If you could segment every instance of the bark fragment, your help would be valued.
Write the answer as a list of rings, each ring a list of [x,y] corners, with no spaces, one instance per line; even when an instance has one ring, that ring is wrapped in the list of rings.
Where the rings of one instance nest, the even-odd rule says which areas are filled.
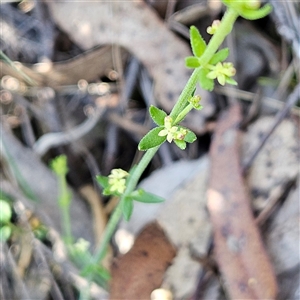
[[[275,299],[277,292],[277,285],[272,267],[267,254],[265,251],[259,232],[255,224],[250,205],[250,200],[243,181],[240,164],[239,148],[239,138],[240,134],[238,127],[241,120],[241,116],[239,107],[236,103],[229,110],[219,121],[215,132],[215,136],[210,149],[211,161],[211,170],[209,187],[208,192],[208,207],[214,227],[214,233],[215,253],[217,261],[224,279],[224,285],[231,299]]]

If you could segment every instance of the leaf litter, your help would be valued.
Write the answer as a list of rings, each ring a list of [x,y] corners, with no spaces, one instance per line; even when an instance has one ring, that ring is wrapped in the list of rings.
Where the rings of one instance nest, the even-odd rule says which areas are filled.
[[[97,3],[97,7],[75,3],[49,1],[47,8],[36,3],[36,13],[31,14],[10,4],[2,4],[10,13],[5,15],[2,22],[9,30],[21,20],[26,20],[29,28],[23,28],[23,47],[5,31],[4,49],[17,60],[16,67],[35,80],[38,86],[28,86],[21,74],[1,63],[1,122],[14,130],[2,130],[1,141],[9,150],[10,159],[5,153],[1,153],[1,191],[13,199],[18,199],[13,208],[15,214],[25,219],[14,224],[31,230],[39,228],[41,221],[51,229],[45,244],[28,233],[22,240],[16,234],[10,245],[20,245],[22,251],[10,253],[6,246],[0,249],[7,270],[16,270],[17,264],[22,272],[2,274],[1,296],[17,298],[21,295],[34,294],[34,287],[41,287],[38,298],[43,298],[51,292],[34,274],[38,271],[53,288],[52,295],[57,298],[74,299],[76,293],[88,284],[63,254],[63,244],[59,236],[59,216],[55,200],[57,188],[54,178],[45,164],[53,155],[66,150],[73,170],[68,181],[73,188],[72,218],[74,234],[85,238],[92,243],[101,239],[101,229],[108,216],[104,215],[103,202],[95,204],[95,193],[83,193],[87,183],[101,169],[127,163],[128,169],[133,160],[133,148],[126,148],[129,140],[138,141],[149,128],[140,122],[144,118],[143,106],[153,104],[168,110],[176,99],[189,75],[184,66],[184,58],[191,55],[187,42],[182,39],[190,19],[205,30],[211,17],[208,3],[194,4],[200,8],[198,16],[184,1],[178,1],[178,10],[170,3],[165,7],[171,26],[180,36],[171,31],[148,4],[142,1],[131,3]],[[117,259],[116,265],[123,266],[113,270],[112,287],[121,289],[128,274],[127,291],[132,287],[141,294],[160,287],[172,292],[174,298],[205,299],[231,298],[244,293],[257,298],[276,294],[275,274],[278,282],[278,299],[299,299],[299,293],[299,200],[299,115],[294,103],[285,109],[285,119],[275,123],[273,115],[282,105],[277,105],[278,100],[288,98],[295,85],[293,76],[297,73],[297,63],[291,63],[284,51],[285,44],[280,48],[252,27],[238,22],[237,56],[239,67],[239,88],[256,93],[258,76],[270,76],[281,84],[277,90],[270,85],[262,85],[261,109],[257,108],[257,118],[242,134],[235,126],[230,128],[219,138],[220,126],[227,119],[216,120],[227,105],[222,96],[201,92],[203,111],[186,120],[186,126],[196,132],[201,140],[199,149],[190,147],[187,152],[190,158],[203,157],[189,162],[181,160],[183,154],[169,147],[154,164],[158,170],[144,180],[153,183],[152,192],[166,198],[166,202],[146,208],[141,204],[135,205],[132,221],[126,227],[127,232],[138,240],[128,255]],[[101,116],[82,138],[66,140],[65,146],[51,144],[40,160],[32,147],[36,139],[48,133],[62,132],[68,138],[68,130],[94,114],[96,102],[104,107],[117,98],[116,104],[108,106],[115,111],[107,118]],[[116,108],[119,104],[120,85],[128,85],[126,61],[133,54],[141,64],[142,73],[149,75],[138,78],[142,93],[151,102],[137,105],[140,96],[135,86],[125,97],[126,115],[120,115]],[[297,32],[293,30],[298,7],[296,3],[274,3],[274,16],[278,16],[278,34],[297,50]],[[206,193],[210,187],[221,189],[221,196],[230,203],[223,211],[214,210],[215,204]],[[20,171],[41,202],[33,203],[17,183],[16,169]],[[57,29],[70,53],[53,50],[53,30],[57,26],[65,30],[64,35]],[[118,142],[125,136],[106,132],[102,124],[104,119],[127,131],[126,142]],[[214,133],[211,151],[220,143],[218,151],[228,151],[228,155],[206,155],[209,142],[200,135]],[[152,231],[141,253],[139,238],[144,239],[143,227],[156,220],[160,225],[147,225]],[[107,299],[109,295],[93,283],[90,290],[93,299]],[[243,180],[240,170],[257,148],[259,152]],[[31,30],[47,15],[44,8],[49,9],[50,17],[33,35]],[[105,163],[100,158],[104,139],[108,145]],[[157,268],[152,281],[144,278],[152,268]],[[145,259],[144,248],[151,251],[152,260]],[[25,238],[31,239],[33,247],[24,247]],[[93,212],[93,223],[90,217],[90,209],[97,209],[99,213]],[[185,23],[179,23],[175,17],[182,15]],[[261,147],[261,138],[268,135],[265,145]],[[13,16],[11,24],[5,23],[7,16]],[[155,235],[159,236],[161,246],[155,244]],[[85,205],[78,191],[88,198]],[[273,124],[277,129],[268,137]],[[16,35],[22,34],[16,28],[12,28]],[[14,290],[9,289],[8,282],[15,286]],[[263,281],[269,289],[260,288]],[[159,255],[162,246],[166,255]],[[270,34],[270,28],[265,26],[266,34]],[[240,101],[245,111],[249,107]],[[171,163],[169,167],[160,167],[165,163]],[[35,265],[34,260],[47,266]],[[57,61],[53,57],[68,58]],[[25,259],[18,262],[18,254]],[[285,18],[290,11],[293,17]],[[21,145],[16,137],[28,146]],[[228,95],[226,88],[220,92]],[[226,166],[225,171],[217,166]],[[253,238],[257,242],[248,244]],[[171,161],[175,156],[178,162]]]

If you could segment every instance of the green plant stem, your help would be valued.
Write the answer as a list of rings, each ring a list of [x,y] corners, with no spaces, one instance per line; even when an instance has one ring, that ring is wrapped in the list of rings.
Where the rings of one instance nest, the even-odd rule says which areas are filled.
[[[148,150],[144,155],[139,163],[136,167],[131,175],[127,184],[127,187],[112,215],[110,218],[105,230],[103,238],[99,246],[96,250],[95,254],[93,258],[93,263],[98,263],[102,260],[105,255],[107,248],[109,242],[122,215],[122,203],[126,197],[133,191],[134,191],[142,174],[156,153],[160,146],[158,146]]]
[[[175,125],[181,122],[192,109],[194,108],[192,104],[189,103],[182,111],[177,117],[175,121],[174,120],[174,125]]]
[[[228,8],[225,13],[218,28],[210,40],[203,54],[199,59],[199,62],[201,66],[205,66],[211,59],[223,42],[228,34],[230,33],[236,20],[239,15],[238,14],[234,9],[230,8]]]
[[[102,241],[94,256],[94,262],[99,263],[104,256],[109,242],[122,215],[122,203],[126,197],[136,188],[139,179],[157,151],[160,146],[150,149],[146,152],[131,176],[127,184],[127,187],[111,217],[106,228]],[[231,32],[233,25],[238,15],[234,9],[228,9],[225,14],[218,29],[211,39],[205,51],[199,60],[202,66],[207,64],[223,42],[226,36]],[[184,111],[184,117],[190,110],[187,104],[197,84],[201,67],[195,69],[183,90],[177,102],[169,115],[174,119],[182,119],[183,113]]]
[[[196,68],[193,72],[187,83],[179,97],[179,98],[177,102],[173,108],[170,114],[170,117],[175,120],[182,111],[183,110],[184,110],[188,102],[188,100],[191,96],[195,88],[198,81],[199,75],[201,68]]]
[[[65,237],[66,244],[70,245],[72,243],[73,239],[71,231],[71,226],[70,213],[69,213],[71,197],[68,190],[65,174],[58,176],[59,184],[60,185],[59,189],[61,194],[59,197],[59,204],[62,217],[63,227],[63,229]]]
[[[203,54],[199,59],[200,65],[205,66],[209,62],[220,46],[223,42],[227,35],[231,32],[233,25],[238,17],[238,13],[234,9],[228,8],[223,17],[219,27],[215,33],[210,40]],[[197,67],[193,72],[182,92],[177,102],[171,112],[170,115],[173,119],[177,119],[178,115],[184,110],[187,104],[188,100],[191,96],[195,88],[198,81],[200,71],[201,71],[202,67]]]

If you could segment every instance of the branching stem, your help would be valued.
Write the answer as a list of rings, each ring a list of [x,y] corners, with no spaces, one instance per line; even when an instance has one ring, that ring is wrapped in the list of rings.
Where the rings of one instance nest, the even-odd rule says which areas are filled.
[[[95,253],[94,258],[94,263],[98,263],[102,260],[105,255],[107,248],[109,242],[113,234],[122,215],[122,205],[125,198],[127,196],[133,191],[134,191],[142,174],[147,167],[159,148],[159,146],[150,149],[146,152],[139,163],[136,167],[131,175],[126,189],[112,215],[110,218],[105,230],[103,238],[98,248]]]
[[[199,59],[201,66],[195,69],[192,74],[177,101],[169,116],[174,120],[182,120],[190,110],[188,101],[194,91],[199,78],[201,68],[207,64],[223,42],[225,38],[231,31],[234,23],[238,16],[235,10],[229,8],[223,18],[220,25],[208,44],[201,58]],[[122,215],[122,207],[124,199],[133,191],[134,191],[142,174],[158,150],[159,146],[147,150],[139,163],[131,175],[127,183],[127,187],[112,215],[105,230],[103,238],[100,245],[96,250],[93,260],[93,263],[99,263],[104,257],[110,240]]]
[[[191,96],[194,90],[199,79],[199,75],[203,65],[204,67],[211,59],[225,39],[227,35],[231,32],[233,26],[238,16],[237,12],[233,9],[229,8],[224,15],[220,24],[217,30],[210,40],[204,52],[200,58],[199,57],[199,62],[201,66],[195,69],[192,74],[182,92],[177,102],[172,110],[170,115],[174,120],[177,119],[178,115],[183,111],[187,104],[188,100]]]

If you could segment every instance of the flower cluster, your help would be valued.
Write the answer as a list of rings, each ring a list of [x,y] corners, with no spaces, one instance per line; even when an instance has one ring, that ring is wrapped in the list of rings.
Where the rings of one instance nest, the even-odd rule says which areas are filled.
[[[194,109],[199,110],[201,110],[203,108],[201,104],[200,105],[201,97],[198,95],[196,95],[192,97],[188,100],[191,105],[192,105]]]
[[[178,125],[179,126],[173,126],[173,121],[171,117],[167,115],[164,119],[164,126],[161,126],[162,129],[158,132],[158,137],[164,137],[170,144],[173,140],[177,146],[182,150],[186,148],[186,143],[191,143],[195,141],[196,137],[194,133],[186,128],[183,127]],[[199,98],[196,97],[198,105],[199,105]]]
[[[219,20],[214,20],[212,24],[212,25],[207,28],[207,33],[211,35],[212,35],[216,32],[219,27],[221,23],[221,21]]]
[[[170,116],[166,116],[164,120],[164,125],[165,129],[162,130],[157,134],[162,137],[167,136],[167,140],[170,144],[172,141],[172,140],[176,138],[177,134],[178,127],[176,126],[172,126],[172,122],[173,122],[172,118]]]
[[[178,140],[183,141],[185,138],[188,132],[188,130],[186,129],[181,127],[180,129],[179,127],[179,130],[175,132],[174,136],[174,140]]]
[[[121,169],[113,169],[108,177],[108,183],[110,192],[112,193],[116,192],[120,194],[124,193],[124,192],[126,188],[126,179],[125,179],[129,174],[129,173]]]
[[[236,84],[237,83],[232,81],[234,81],[231,77],[235,75],[236,71],[232,63],[228,62],[224,62],[224,63],[219,62],[215,65],[211,65],[207,67],[211,70],[206,76],[210,79],[217,79],[220,84],[223,85],[227,82],[228,83],[232,84]]]
[[[177,141],[184,141],[188,133],[188,131],[187,129],[180,126],[172,126],[172,119],[170,116],[166,116],[165,118],[164,129],[161,130],[158,134],[158,135],[162,137],[166,136],[167,141],[170,143],[174,140]]]

